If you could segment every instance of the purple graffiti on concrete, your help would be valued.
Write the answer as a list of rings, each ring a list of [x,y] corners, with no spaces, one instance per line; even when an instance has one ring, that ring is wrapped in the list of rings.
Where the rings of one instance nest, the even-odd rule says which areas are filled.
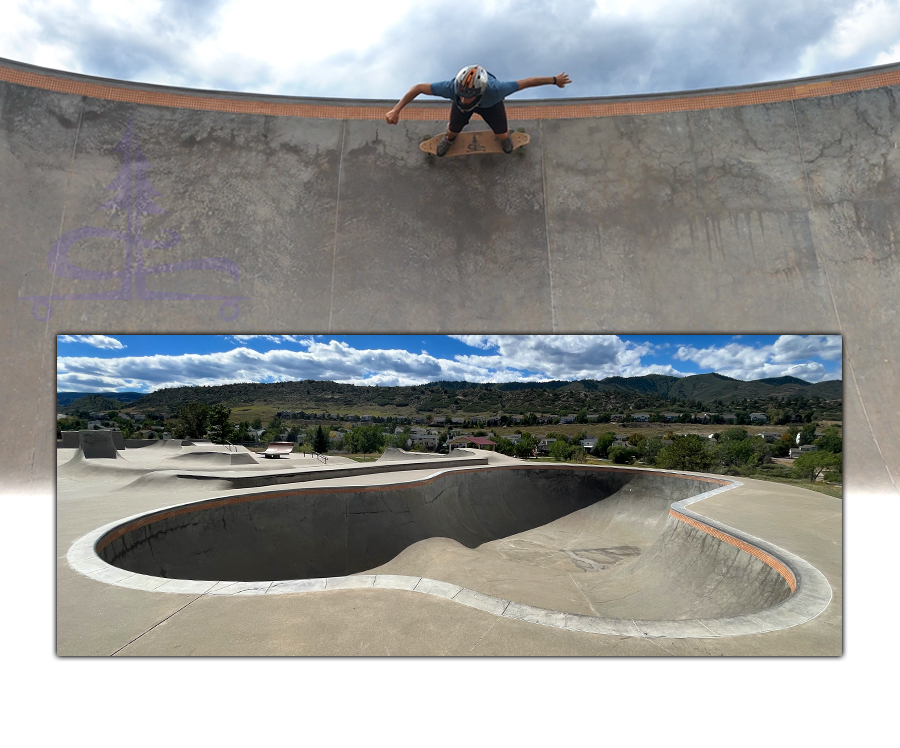
[[[148,240],[141,236],[141,216],[166,213],[151,199],[160,195],[150,184],[147,174],[151,168],[134,135],[131,120],[125,134],[115,149],[122,153],[122,164],[117,176],[106,189],[114,192],[113,197],[98,208],[124,211],[127,215],[127,231],[96,227],[82,227],[66,233],[53,246],[47,256],[47,267],[56,277],[85,280],[121,279],[121,286],[114,291],[20,297],[33,301],[32,315],[42,321],[50,318],[53,302],[65,300],[128,300],[132,299],[197,300],[216,300],[221,302],[219,317],[229,322],[238,317],[238,301],[248,297],[150,291],[146,285],[146,276],[150,275],[199,269],[225,272],[237,283],[240,273],[239,265],[227,259],[212,257],[148,266],[144,264],[143,249],[167,249],[178,245],[181,240],[177,232],[166,230],[169,238],[164,240]],[[124,242],[126,249],[124,267],[120,270],[96,271],[75,265],[68,258],[69,250],[78,242],[93,238],[111,239]],[[38,314],[42,309],[46,311],[45,315]]]

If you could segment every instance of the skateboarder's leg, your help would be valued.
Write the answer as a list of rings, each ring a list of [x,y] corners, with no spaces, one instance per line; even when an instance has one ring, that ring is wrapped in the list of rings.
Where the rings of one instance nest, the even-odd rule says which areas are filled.
[[[454,101],[451,105],[450,118],[447,130],[447,137],[452,140],[466,127],[472,117],[473,111],[463,112]]]
[[[454,101],[451,106],[450,119],[446,133],[437,147],[436,152],[439,157],[445,155],[449,149],[450,145],[456,137],[468,123],[472,116],[473,112],[462,112]]]
[[[513,149],[511,134],[508,127],[508,122],[504,102],[501,101],[491,107],[477,110],[485,121],[491,128],[505,153],[511,153]]]
[[[497,140],[502,141],[507,140],[511,134],[509,130],[506,110],[503,100],[491,107],[477,110],[482,119],[486,122],[494,133]]]

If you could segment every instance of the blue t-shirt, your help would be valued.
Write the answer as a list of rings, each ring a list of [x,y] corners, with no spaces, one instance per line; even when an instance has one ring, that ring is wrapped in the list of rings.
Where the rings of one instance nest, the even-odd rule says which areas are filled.
[[[478,108],[488,108],[495,105],[519,89],[518,81],[498,81],[492,73],[488,72],[488,83],[484,96],[478,104]],[[452,100],[457,100],[454,88],[454,80],[431,83],[432,94],[441,97]]]

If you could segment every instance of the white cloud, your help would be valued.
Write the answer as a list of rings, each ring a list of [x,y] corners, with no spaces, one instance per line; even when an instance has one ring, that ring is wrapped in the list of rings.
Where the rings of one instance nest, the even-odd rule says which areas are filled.
[[[842,340],[840,336],[808,336],[782,335],[772,345],[756,347],[732,343],[720,348],[712,347],[699,349],[692,346],[680,346],[674,357],[679,360],[695,362],[702,368],[744,381],[785,376],[792,376],[811,382],[842,378],[840,365],[830,370],[819,361],[812,361],[808,359],[821,359],[825,361],[840,361],[842,353]]]
[[[116,339],[105,335],[62,335],[58,337],[58,343],[84,343],[98,348],[107,349],[124,349],[126,346]]]
[[[83,0],[14,0],[5,3],[4,22],[0,27],[0,57],[95,75],[179,86],[325,97],[399,98],[413,83],[449,79],[462,65],[479,61],[503,79],[570,72],[575,84],[564,92],[551,87],[525,92],[524,97],[589,96],[668,91],[766,81],[897,61],[900,18],[897,0],[690,0],[682,2],[622,0],[487,0],[467,9],[462,17],[456,0],[381,2],[376,8],[362,0],[346,0],[340,4],[269,2],[262,13],[252,0]]]
[[[481,352],[449,359],[400,349],[360,349],[346,342],[298,336],[238,336],[248,343],[224,352],[205,354],[126,356],[120,358],[58,357],[57,385],[59,390],[146,390],[193,385],[211,386],[242,382],[271,382],[313,379],[360,385],[415,385],[439,380],[481,382],[494,382],[601,379],[611,376],[631,377],[652,374],[686,376],[671,364],[645,363],[643,358],[657,350],[648,343],[636,344],[611,335],[504,335],[452,336]],[[829,336],[782,336],[774,344],[757,348],[732,342],[720,348],[679,347],[674,359],[696,362],[703,368],[743,380],[788,375],[811,381],[840,378],[840,368],[826,367],[823,361],[840,359],[840,337]],[[260,352],[248,346],[253,338],[265,338],[268,342],[300,344],[305,350],[278,348]]]
[[[475,348],[497,352],[490,356],[458,356],[457,360],[466,364],[487,366],[497,369],[504,369],[541,373],[544,379],[570,380],[577,379],[600,379],[610,376],[635,376],[652,373],[664,373],[676,376],[683,376],[671,366],[642,365],[641,357],[651,352],[652,348],[648,343],[638,345],[628,343],[613,335],[458,335],[453,337]]]
[[[857,0],[854,6],[846,10],[826,34],[806,49],[801,59],[803,73],[811,75],[830,65],[833,72],[849,67],[855,67],[896,62],[900,59],[900,44],[896,43],[900,35],[900,2],[896,0]],[[872,51],[881,52],[873,57]]]

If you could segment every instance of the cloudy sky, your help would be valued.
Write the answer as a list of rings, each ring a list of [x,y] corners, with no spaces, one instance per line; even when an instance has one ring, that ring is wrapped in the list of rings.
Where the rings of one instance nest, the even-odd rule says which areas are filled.
[[[601,379],[611,376],[636,376],[653,373],[677,376],[713,372],[743,380],[790,375],[812,382],[842,378],[841,336],[756,335],[752,336],[478,335],[310,336],[186,335],[62,335],[57,338],[57,391],[149,391],[166,387],[316,379],[363,385],[415,385],[439,380],[489,382]]]
[[[530,90],[519,97],[595,96],[672,91],[762,82],[835,72],[900,61],[900,0],[514,0],[484,0],[463,6],[455,0],[382,0],[376,3],[348,0],[339,3],[227,0],[0,0],[4,10],[0,33],[0,57],[95,76],[197,88],[305,96],[397,99],[414,83],[450,79],[461,66],[478,61],[503,80],[569,72],[574,83],[563,92],[551,87]]]

